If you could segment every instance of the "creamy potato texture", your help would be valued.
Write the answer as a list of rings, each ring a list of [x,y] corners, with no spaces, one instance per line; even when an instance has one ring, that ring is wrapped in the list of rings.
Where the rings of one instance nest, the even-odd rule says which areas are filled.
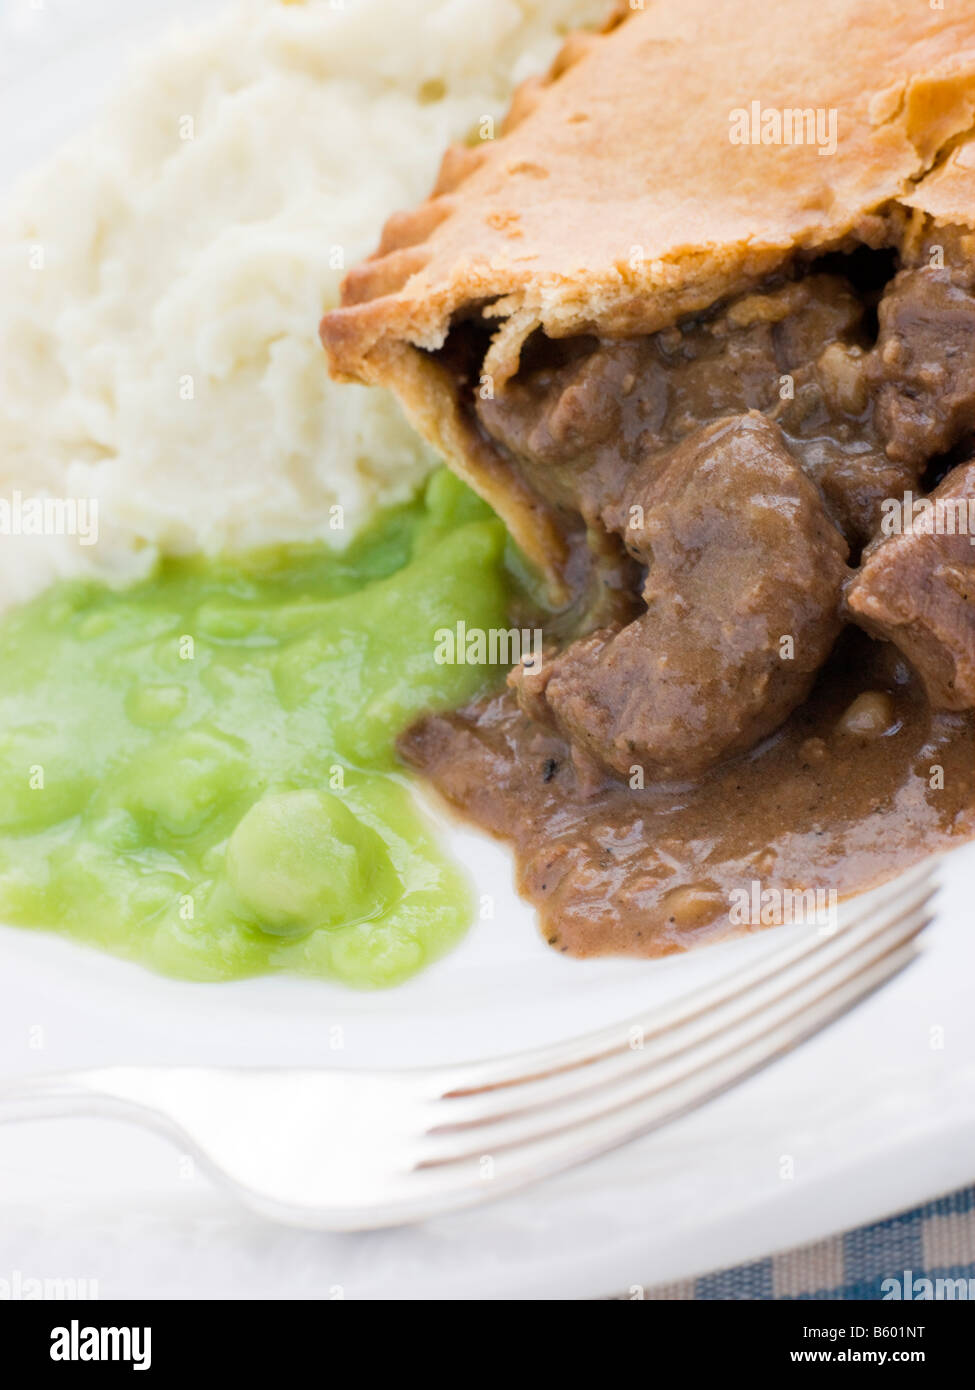
[[[83,547],[73,535],[0,539],[0,594],[6,603],[35,591],[55,574],[85,572],[125,578],[147,573],[159,552],[214,551],[317,538],[341,546],[379,506],[406,500],[431,467],[431,457],[383,393],[330,383],[316,332],[320,314],[335,303],[344,271],[375,246],[384,217],[426,195],[447,142],[477,134],[483,116],[501,117],[515,82],[546,65],[565,31],[602,14],[600,0],[312,0],[303,4],[246,0],[201,27],[175,32],[139,61],[98,120],[20,186],[0,218],[0,496],[43,493],[99,500],[99,543]]]

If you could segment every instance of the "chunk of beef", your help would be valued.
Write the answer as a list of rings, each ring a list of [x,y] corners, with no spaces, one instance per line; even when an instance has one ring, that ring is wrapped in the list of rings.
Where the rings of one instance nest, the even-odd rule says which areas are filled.
[[[540,335],[526,347],[520,373],[492,398],[474,400],[482,428],[505,449],[531,487],[552,504],[582,515],[591,525],[603,507],[619,497],[632,470],[713,420],[753,410],[778,411],[782,374],[792,375],[805,395],[804,418],[809,419],[809,392],[823,350],[857,336],[864,307],[841,278],[824,273],[733,300],[718,312],[647,337],[615,341],[590,338],[549,341]],[[825,430],[832,416],[823,408],[816,423]],[[852,412],[863,412],[865,399]]]
[[[894,642],[920,674],[933,707],[958,711],[975,706],[975,536],[975,465],[974,461],[954,469],[927,500],[931,505],[914,518],[912,529],[880,537],[867,551],[847,594],[847,607],[852,618],[874,636]]]
[[[789,447],[807,474],[819,487],[830,518],[850,543],[859,549],[877,534],[883,515],[883,508],[890,498],[900,496],[918,484],[917,470],[888,459],[883,451],[858,441],[844,443],[828,436],[798,440],[787,434]]]
[[[975,428],[975,297],[951,270],[927,267],[900,272],[879,304],[879,338],[869,366],[870,380],[877,389],[876,422],[890,459],[919,466],[932,457],[948,451]]]
[[[839,612],[847,546],[825,514],[819,493],[787,451],[780,429],[760,414],[752,413],[711,424],[630,475],[623,498],[604,511],[604,524],[624,536],[628,550],[648,567],[643,596],[647,612],[618,631],[602,630],[573,644],[538,672],[517,671],[513,680],[526,711],[549,719],[588,759],[627,777],[638,764],[649,778],[686,778],[757,742],[776,728],[808,692],[841,627]]]
[[[478,399],[477,412],[486,431],[512,455],[531,486],[549,501],[593,520],[607,491],[613,489],[619,471],[629,467],[634,449],[657,445],[667,410],[667,384],[665,375],[648,364],[649,342],[644,339],[599,343],[594,338],[546,345],[552,360],[528,369],[493,399]]]
[[[819,352],[814,342],[807,345],[816,356],[805,366],[799,365],[793,373],[794,393],[779,403],[770,415],[784,430],[790,450],[820,489],[830,517],[851,544],[859,549],[875,535],[881,521],[883,502],[917,485],[920,468],[888,458],[874,425],[871,398],[873,388],[868,375],[870,355],[861,345],[833,339]]]

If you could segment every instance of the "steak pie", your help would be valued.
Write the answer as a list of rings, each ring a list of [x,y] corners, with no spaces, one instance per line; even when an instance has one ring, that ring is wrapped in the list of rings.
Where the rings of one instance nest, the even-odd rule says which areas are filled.
[[[520,88],[499,138],[448,152],[431,199],[388,223],[376,254],[348,275],[342,304],[321,326],[335,375],[391,387],[420,431],[499,513],[546,581],[550,638],[541,667],[516,667],[504,693],[408,730],[400,747],[466,815],[516,844],[522,890],[538,905],[546,938],[563,951],[659,955],[767,921],[737,920],[729,906],[737,894],[853,893],[975,833],[975,2],[959,0],[941,11],[902,0],[685,1],[679,6],[619,7],[601,33],[573,36],[547,75]],[[914,500],[943,524],[914,528]]]

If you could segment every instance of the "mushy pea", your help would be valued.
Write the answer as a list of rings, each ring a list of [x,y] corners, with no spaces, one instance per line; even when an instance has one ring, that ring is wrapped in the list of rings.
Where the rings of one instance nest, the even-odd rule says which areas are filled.
[[[446,860],[397,773],[393,739],[421,711],[458,706],[499,676],[488,667],[438,664],[434,632],[462,621],[483,629],[504,626],[508,591],[503,527],[451,474],[433,476],[421,501],[387,514],[344,552],[303,546],[231,558],[163,560],[152,578],[120,592],[89,583],[62,584],[0,621],[0,922],[51,928],[179,977],[220,981],[270,971],[289,971],[368,987],[397,983],[456,943],[472,917],[471,890],[459,869]]]

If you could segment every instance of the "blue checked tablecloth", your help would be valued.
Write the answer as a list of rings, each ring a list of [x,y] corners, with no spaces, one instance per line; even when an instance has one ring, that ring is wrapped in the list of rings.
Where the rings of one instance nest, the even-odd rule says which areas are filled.
[[[975,1290],[975,1187],[970,1187],[889,1219],[749,1264],[646,1291],[647,1299],[722,1300],[876,1300],[884,1298],[883,1280],[896,1279],[903,1285],[906,1271],[910,1273],[914,1299],[922,1295],[917,1280],[969,1280],[969,1290]]]

